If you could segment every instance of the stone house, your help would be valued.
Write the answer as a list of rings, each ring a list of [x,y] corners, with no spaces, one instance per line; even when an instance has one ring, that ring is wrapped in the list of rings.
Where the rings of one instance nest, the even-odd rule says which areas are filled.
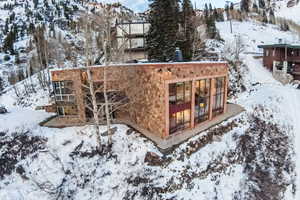
[[[228,116],[227,94],[228,76],[228,67],[226,62],[183,62],[181,63],[153,63],[133,64],[113,65],[106,67],[107,71],[108,97],[114,100],[109,101],[110,110],[112,110],[111,115],[116,123],[124,123],[129,125],[140,131],[143,134],[157,143],[162,143],[169,140],[174,140],[171,145],[161,146],[168,147],[191,136],[196,134],[204,128],[218,123],[232,115]],[[89,94],[85,87],[87,77],[85,68],[80,68],[76,69],[54,70],[51,73],[53,84],[55,101],[54,106],[57,111],[57,122],[65,126],[80,125],[92,122],[93,116],[91,112],[88,108],[90,105],[88,98]],[[95,88],[99,90],[96,95],[99,111],[104,104],[102,85],[104,66],[92,66],[91,69]],[[100,112],[100,118],[104,116],[104,112]],[[195,130],[195,133],[186,133]]]

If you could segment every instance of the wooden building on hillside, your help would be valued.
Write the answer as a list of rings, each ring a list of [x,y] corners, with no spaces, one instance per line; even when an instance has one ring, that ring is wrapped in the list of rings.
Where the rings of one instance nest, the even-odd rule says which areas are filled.
[[[281,71],[288,74],[292,75],[295,80],[300,80],[300,45],[298,45],[284,44],[279,42],[278,44],[263,45],[259,45],[258,48],[262,48],[264,52],[263,57],[263,65],[269,70],[273,72],[276,71]]]

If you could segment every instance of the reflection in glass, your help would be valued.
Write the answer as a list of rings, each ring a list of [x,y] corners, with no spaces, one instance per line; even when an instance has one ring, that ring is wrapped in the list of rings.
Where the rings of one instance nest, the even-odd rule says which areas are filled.
[[[190,127],[191,119],[191,82],[177,82],[179,83],[175,83],[169,84],[169,122],[170,134],[174,133],[176,132]]]
[[[195,123],[200,123],[205,121],[209,119],[209,107],[210,89],[210,80],[208,79],[202,79],[204,80],[199,80],[195,82],[195,117]]]

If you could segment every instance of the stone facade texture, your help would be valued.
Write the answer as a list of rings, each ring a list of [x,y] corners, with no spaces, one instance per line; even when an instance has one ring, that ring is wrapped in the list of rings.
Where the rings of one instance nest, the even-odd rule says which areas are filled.
[[[116,117],[122,119],[126,119],[161,138],[168,138],[168,84],[176,82],[208,78],[221,77],[225,77],[227,83],[228,69],[227,64],[223,62],[210,63],[202,62],[191,62],[189,63],[176,63],[150,64],[114,65],[106,67],[108,84],[108,90],[112,90],[123,91],[129,99],[129,103],[124,107],[116,112]],[[86,69],[80,68],[78,69],[71,69],[52,71],[52,81],[73,81],[73,87],[76,98],[75,103],[77,107],[78,113],[77,119],[81,122],[86,122],[84,91],[82,86],[86,79]],[[94,82],[103,82],[104,66],[91,66],[92,76]]]

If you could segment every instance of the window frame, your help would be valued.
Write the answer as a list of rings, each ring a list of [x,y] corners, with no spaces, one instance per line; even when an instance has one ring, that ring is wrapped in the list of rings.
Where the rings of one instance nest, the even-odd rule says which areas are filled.
[[[211,78],[206,78],[208,79],[203,79],[195,80],[196,85],[195,87],[195,101],[194,120],[195,124],[199,124],[209,120],[210,111],[211,89]],[[204,108],[201,108],[200,105],[198,111],[196,107],[197,105],[196,101],[200,101],[200,98],[204,98],[207,103],[206,104]],[[199,94],[198,100],[196,96],[198,89],[198,93],[201,94],[201,82],[204,81],[204,90],[208,89],[208,91],[204,96],[200,96]],[[199,88],[197,85],[197,84],[199,84]]]
[[[75,102],[76,100],[73,88],[68,88],[66,85],[71,83],[73,87],[73,81],[65,80],[67,81],[54,81],[53,84],[54,97],[56,102]],[[68,93],[67,93],[63,90],[68,89],[72,92]],[[57,92],[58,90],[58,94]]]
[[[191,127],[192,115],[191,117],[192,109],[192,81],[183,81],[185,82],[180,82],[172,83],[168,84],[169,88],[168,104],[169,108],[169,135],[177,134],[175,133],[182,130]],[[182,100],[178,101],[178,86],[179,84],[183,84],[182,88],[183,88],[182,94],[183,98]],[[171,87],[175,87],[172,91],[176,93],[171,96],[169,95],[171,94],[170,90]],[[189,94],[188,96],[186,92],[187,84],[189,85]],[[170,97],[175,97],[171,104]],[[172,119],[174,123],[174,119],[175,120],[175,124],[176,125],[172,126]],[[178,119],[180,118],[182,119],[179,123]],[[181,117],[177,116],[181,114]],[[189,116],[184,116],[187,114]],[[185,120],[187,118],[190,120]],[[186,113],[189,112],[189,114]]]
[[[215,78],[215,90],[216,90],[213,96],[212,95],[213,100],[212,111],[212,117],[215,117],[224,112],[225,102],[225,88],[226,84],[225,81],[226,81],[225,77],[217,77],[219,78]],[[219,86],[219,81],[217,81],[221,79],[221,83]]]

